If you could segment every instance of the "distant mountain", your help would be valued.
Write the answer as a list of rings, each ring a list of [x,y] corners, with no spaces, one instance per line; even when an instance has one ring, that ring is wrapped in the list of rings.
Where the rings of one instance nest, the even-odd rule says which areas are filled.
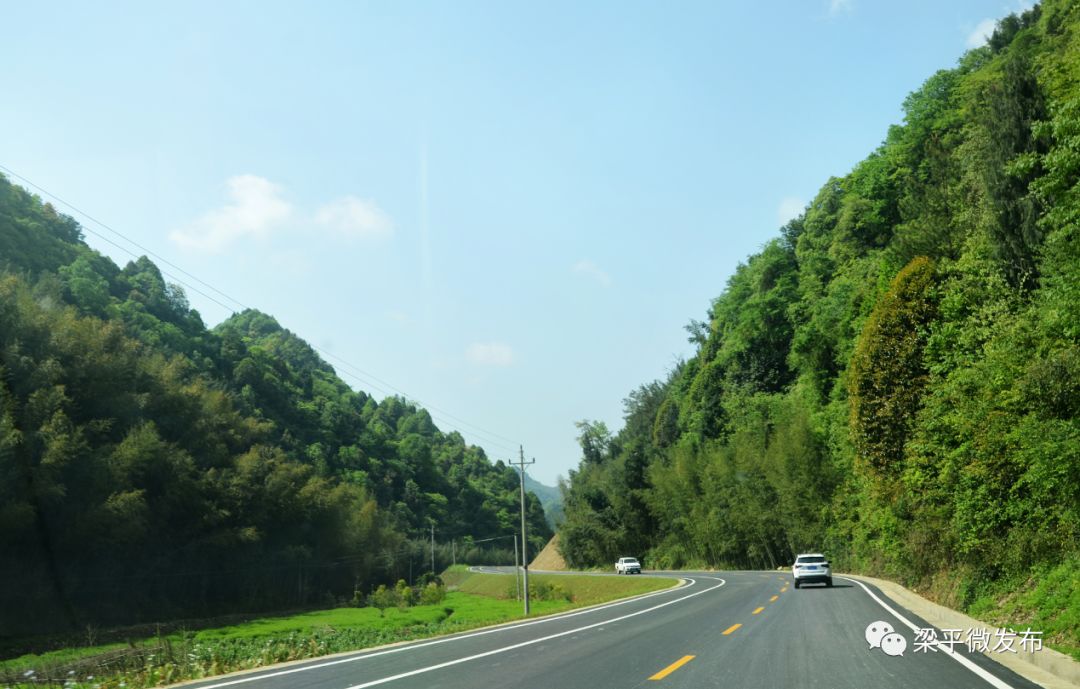
[[[533,493],[539,500],[544,510],[547,523],[554,529],[562,522],[564,515],[562,494],[559,488],[546,485],[534,479],[526,473],[525,486],[526,490]]]

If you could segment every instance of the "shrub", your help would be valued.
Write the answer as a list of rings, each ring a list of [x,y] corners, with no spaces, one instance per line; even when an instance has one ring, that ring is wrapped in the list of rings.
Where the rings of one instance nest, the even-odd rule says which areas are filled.
[[[416,586],[421,589],[427,586],[429,583],[434,582],[439,586],[444,586],[444,582],[440,576],[430,571],[427,571],[420,575],[416,581]]]
[[[384,585],[380,585],[368,598],[368,604],[380,610],[380,616],[384,616],[384,612],[386,608],[394,606],[398,604],[399,598],[396,589],[389,589]]]
[[[398,607],[402,609],[415,605],[417,596],[414,589],[410,587],[404,579],[399,579],[395,587],[396,603]]]
[[[563,600],[568,602],[572,602],[573,598],[572,594],[560,585],[545,581],[537,581],[530,586],[529,596],[531,600],[544,601],[558,601]]]
[[[430,581],[421,590],[419,596],[419,601],[421,605],[432,605],[440,603],[445,599],[446,593],[445,587],[434,581]]]

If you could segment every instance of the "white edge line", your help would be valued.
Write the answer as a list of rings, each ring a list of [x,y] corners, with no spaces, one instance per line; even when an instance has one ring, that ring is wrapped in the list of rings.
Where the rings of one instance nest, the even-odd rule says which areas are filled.
[[[980,667],[950,647],[941,647],[941,650],[965,667],[998,689],[1015,689],[1014,687]],[[888,612],[907,626],[914,632],[919,627],[903,616],[882,600],[860,581],[836,575],[836,578],[847,580],[859,585],[869,596]]]
[[[256,671],[243,677],[214,684],[198,686],[194,689],[215,689],[317,669],[420,648],[496,633],[573,617],[598,611],[689,588],[697,582],[693,579],[683,577],[676,586],[610,603],[588,607],[565,613],[552,615],[519,623],[505,623],[472,632],[459,633],[416,643],[408,643],[380,651],[369,652],[360,650],[345,658],[306,665],[289,669],[263,673]]]
[[[719,584],[655,606],[614,618],[593,623],[588,625],[511,645],[477,654],[429,666],[387,677],[348,687],[347,689],[362,689],[417,675],[470,661],[558,638],[564,636],[577,633],[605,625],[611,624],[656,610],[714,590],[725,585],[726,581],[722,579],[717,579]]]

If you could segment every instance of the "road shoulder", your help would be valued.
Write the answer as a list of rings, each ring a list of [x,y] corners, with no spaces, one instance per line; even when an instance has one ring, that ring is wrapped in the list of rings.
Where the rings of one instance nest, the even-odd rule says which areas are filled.
[[[180,689],[214,683],[228,684],[261,674],[272,674],[306,665],[317,666],[339,662],[413,645],[420,646],[452,639],[481,635],[498,629],[557,620],[564,617],[574,616],[608,607],[613,607],[640,599],[681,590],[690,583],[686,577],[668,575],[674,582],[671,587],[551,613],[532,615],[503,622],[485,625],[461,631],[437,634],[427,637],[397,641],[369,647],[337,652],[325,655],[280,662],[251,668],[245,668],[207,677],[188,679],[166,685],[161,689]]]
[[[997,653],[984,652],[985,655],[1023,677],[1048,689],[1074,689],[1080,685],[1080,664],[1068,656],[1047,648],[1035,652]],[[894,601],[938,628],[959,629],[973,629],[986,627],[986,623],[928,600],[920,595],[894,582],[861,575],[845,574],[843,575],[875,586]]]

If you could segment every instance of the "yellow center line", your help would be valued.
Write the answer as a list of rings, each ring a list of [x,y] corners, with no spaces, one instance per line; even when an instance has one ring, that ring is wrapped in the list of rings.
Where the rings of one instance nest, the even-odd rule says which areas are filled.
[[[722,633],[724,634],[722,635],[728,635],[730,634],[742,626],[741,623],[737,623],[730,627]]]
[[[773,595],[770,599],[769,603],[774,602],[778,599],[779,596],[777,595]]]
[[[695,655],[686,655],[672,664],[648,678],[650,680],[661,680],[695,658]]]
[[[759,607],[755,609],[752,614],[756,615],[757,614],[764,610],[764,607]]]
[[[780,591],[780,593],[782,593],[786,592],[787,588],[785,585]]]

